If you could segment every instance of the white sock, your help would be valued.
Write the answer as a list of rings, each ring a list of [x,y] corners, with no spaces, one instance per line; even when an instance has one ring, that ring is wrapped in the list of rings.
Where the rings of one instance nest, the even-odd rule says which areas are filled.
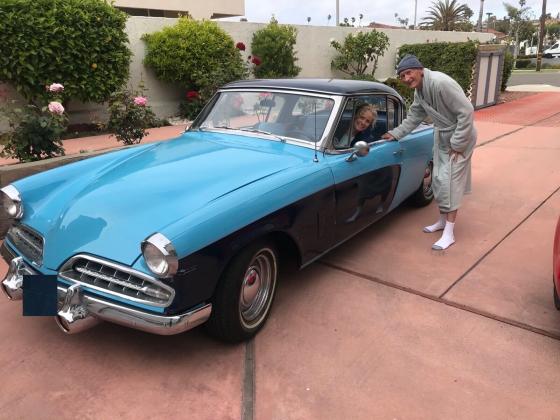
[[[428,233],[432,233],[444,229],[446,222],[446,215],[440,213],[440,217],[438,221],[434,224],[423,228],[423,232]]]
[[[442,250],[446,249],[455,242],[454,235],[453,231],[455,223],[450,223],[452,222],[447,221],[444,228],[442,236],[437,242],[432,245],[432,249],[437,250]]]

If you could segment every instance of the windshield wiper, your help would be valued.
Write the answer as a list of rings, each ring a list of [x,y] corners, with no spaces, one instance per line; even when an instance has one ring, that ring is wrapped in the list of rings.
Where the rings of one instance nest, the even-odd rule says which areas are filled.
[[[277,134],[266,131],[253,128],[239,128],[240,131],[263,134],[268,135],[274,137],[278,139],[282,142],[286,142],[285,138]]]

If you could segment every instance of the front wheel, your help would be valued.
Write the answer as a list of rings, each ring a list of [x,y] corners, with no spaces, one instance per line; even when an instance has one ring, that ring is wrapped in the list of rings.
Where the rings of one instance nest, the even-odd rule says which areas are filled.
[[[213,301],[212,315],[207,323],[208,330],[214,336],[222,340],[230,342],[239,342],[253,337],[263,326],[269,314],[273,299],[275,295],[278,273],[278,256],[275,246],[269,242],[259,242],[247,247],[236,256],[224,273],[217,287]]]
[[[427,165],[425,169],[424,175],[419,187],[416,191],[410,198],[410,203],[414,206],[418,207],[422,207],[427,205],[431,203],[434,197],[432,185],[433,167],[433,162],[430,161]]]

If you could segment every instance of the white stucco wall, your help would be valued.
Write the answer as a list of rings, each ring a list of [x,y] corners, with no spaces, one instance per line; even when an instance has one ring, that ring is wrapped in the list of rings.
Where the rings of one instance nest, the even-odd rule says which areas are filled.
[[[130,67],[130,76],[129,86],[135,89],[142,78],[146,88],[150,104],[159,117],[169,117],[177,114],[179,101],[185,96],[184,87],[163,83],[156,79],[152,71],[144,66],[142,62],[145,52],[145,46],[141,38],[143,34],[157,31],[166,26],[175,24],[176,18],[137,17],[132,15],[128,20],[126,26],[133,55]],[[342,41],[348,33],[371,30],[367,28],[329,27],[323,26],[295,25],[298,31],[296,50],[298,59],[297,63],[302,69],[298,77],[321,77],[325,78],[344,77],[344,74],[337,74],[331,70],[330,63],[336,52],[330,45],[330,38]],[[462,42],[470,39],[485,42],[491,39],[493,35],[486,33],[475,33],[389,29],[382,29],[390,38],[390,45],[384,56],[380,58],[375,77],[382,80],[393,75],[397,51],[400,45],[429,42]],[[107,116],[103,105],[72,102],[69,107],[71,122],[104,121]],[[235,42],[244,42],[249,51],[253,32],[267,25],[255,23],[217,21],[218,25],[232,36]],[[251,53],[247,50],[246,55]]]

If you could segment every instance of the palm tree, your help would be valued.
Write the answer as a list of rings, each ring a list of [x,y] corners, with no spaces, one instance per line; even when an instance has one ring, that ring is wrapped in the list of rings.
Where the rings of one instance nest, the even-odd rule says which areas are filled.
[[[329,25],[330,21],[332,18],[331,14],[328,14],[327,19],[328,23],[327,21],[327,26]]]
[[[465,22],[470,17],[468,12],[472,13],[466,4],[460,4],[455,0],[443,0],[434,1],[428,11],[428,16],[424,17],[421,26],[425,28],[434,30],[451,31],[455,30],[460,24]]]

